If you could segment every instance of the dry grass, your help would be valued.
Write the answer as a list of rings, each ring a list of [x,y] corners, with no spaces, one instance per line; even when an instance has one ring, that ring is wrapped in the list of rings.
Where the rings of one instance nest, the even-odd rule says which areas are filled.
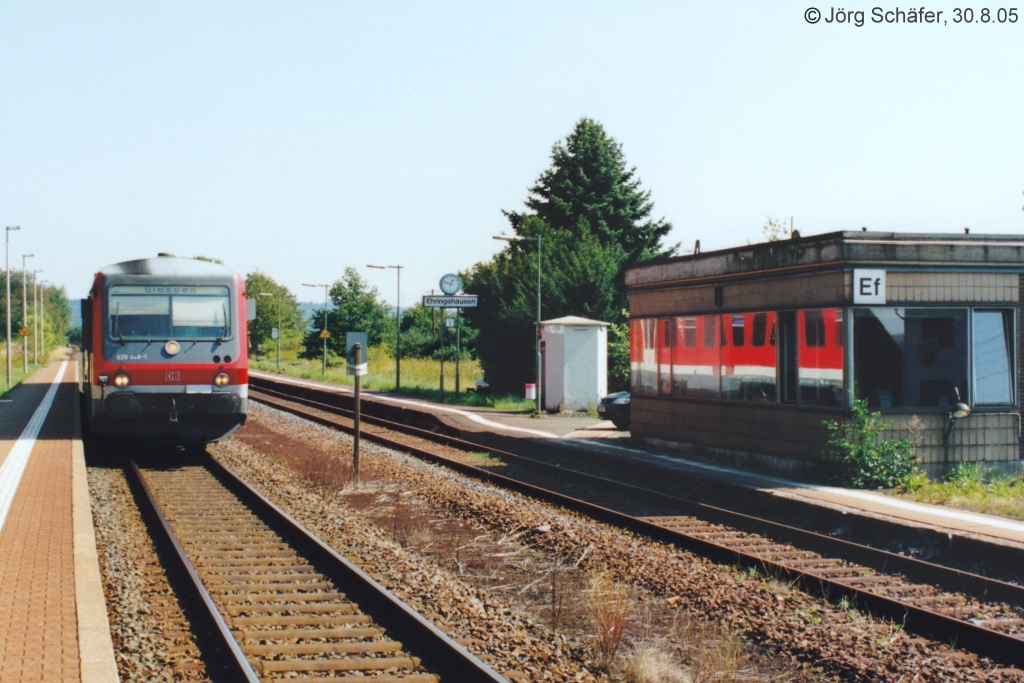
[[[548,617],[548,624],[550,629],[555,632],[568,628],[578,621],[578,617],[575,613],[577,605],[581,604],[582,585],[581,580],[581,572],[577,569],[558,562],[550,568],[549,575],[550,597]]]
[[[650,642],[638,644],[632,648],[625,658],[622,673],[624,683],[694,683],[693,677],[683,668],[679,665],[666,643],[662,642]]]
[[[732,683],[740,680],[744,661],[744,640],[724,623],[711,626],[692,620],[684,628],[681,636],[687,645],[687,657],[693,683]]]
[[[624,640],[627,623],[634,606],[632,591],[629,586],[614,582],[606,572],[592,575],[590,588],[585,594],[587,601],[587,608],[593,630],[593,655],[598,666],[607,670],[611,664]]]
[[[339,457],[327,456],[326,457],[307,452],[300,452],[289,457],[290,464],[301,476],[316,486],[332,489],[343,489],[352,482],[353,470],[351,461]]]

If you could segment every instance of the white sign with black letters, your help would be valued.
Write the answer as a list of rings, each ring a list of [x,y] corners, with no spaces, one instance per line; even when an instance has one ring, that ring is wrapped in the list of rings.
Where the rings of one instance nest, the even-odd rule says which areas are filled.
[[[853,304],[886,304],[886,271],[878,269],[853,269]]]

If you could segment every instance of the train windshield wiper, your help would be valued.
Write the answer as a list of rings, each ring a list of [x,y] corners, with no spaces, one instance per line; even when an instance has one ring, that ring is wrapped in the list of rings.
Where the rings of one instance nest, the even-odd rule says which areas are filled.
[[[226,305],[222,304],[222,308],[224,319],[224,324],[221,331],[216,340],[218,344],[222,343],[226,340],[229,335],[229,331],[228,320],[227,316]]]
[[[123,336],[119,330],[119,315],[120,303],[117,303],[115,310],[114,318],[113,323],[113,328],[111,331],[111,335],[118,339],[119,343],[123,345],[125,341]]]

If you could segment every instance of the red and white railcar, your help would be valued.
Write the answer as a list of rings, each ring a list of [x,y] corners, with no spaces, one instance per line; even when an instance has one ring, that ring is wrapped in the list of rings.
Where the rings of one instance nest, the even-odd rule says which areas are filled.
[[[83,348],[80,386],[90,427],[96,433],[175,443],[205,443],[226,437],[246,420],[248,395],[248,321],[256,308],[247,301],[244,281],[239,274],[218,264],[162,254],[157,257],[124,262],[104,267],[97,273],[88,298],[82,300]]]

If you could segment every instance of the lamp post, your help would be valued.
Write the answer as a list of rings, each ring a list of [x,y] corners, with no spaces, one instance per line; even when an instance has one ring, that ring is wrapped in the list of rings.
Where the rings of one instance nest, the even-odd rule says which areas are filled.
[[[39,338],[39,309],[38,286],[38,274],[44,271],[43,269],[33,271],[33,283],[34,287],[33,300],[33,344],[34,364],[38,364]]]
[[[41,348],[44,360],[46,358],[45,349],[45,294],[46,282],[44,280],[39,284],[42,285],[42,291],[40,297],[41,306],[39,315],[41,336],[40,343]]]
[[[396,392],[400,387],[400,333],[401,319],[400,296],[400,276],[403,265],[372,265],[368,264],[367,268],[384,269],[390,268],[396,269],[397,277],[396,320],[396,348],[395,352],[396,366],[396,382],[395,386]]]
[[[20,226],[6,226],[5,263],[6,287],[6,387],[10,389],[12,382],[11,332],[10,279],[9,256],[9,247],[10,231],[21,230]]]
[[[495,235],[494,239],[513,242],[522,241],[537,241],[537,301],[535,339],[536,345],[536,411],[539,415],[542,410],[542,370],[541,347],[541,265],[542,237],[539,233],[536,237],[511,237],[503,235]]]
[[[280,353],[281,347],[281,304],[280,293],[276,294],[264,292],[261,292],[257,295],[264,297],[276,297],[277,299],[278,327],[277,325],[277,356],[276,360],[277,370],[279,373],[281,369],[281,357]]]
[[[324,287],[325,291],[324,324],[323,332],[320,334],[323,339],[323,363],[322,378],[326,376],[327,341],[328,335],[327,329],[328,321],[328,299],[329,285],[325,284],[311,284],[303,283],[303,286],[312,287]]]
[[[23,342],[23,372],[27,374],[28,370],[28,339],[26,323],[27,321],[27,258],[34,257],[34,254],[23,254],[23,272],[22,276],[23,292],[23,304],[22,315],[23,329],[27,332],[22,336]]]

